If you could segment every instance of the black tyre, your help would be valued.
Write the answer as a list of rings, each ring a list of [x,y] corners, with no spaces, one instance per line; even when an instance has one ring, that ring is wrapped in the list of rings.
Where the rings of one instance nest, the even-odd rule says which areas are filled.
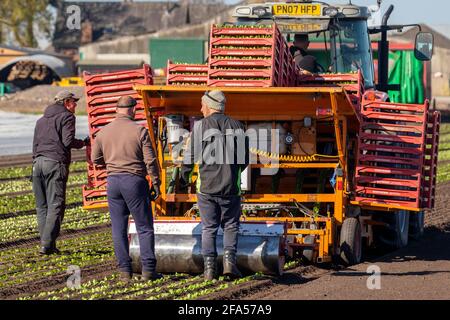
[[[381,214],[376,217],[376,220],[387,224],[387,227],[380,227],[374,228],[374,234],[376,241],[377,245],[381,248],[389,250],[396,250],[404,247],[408,244],[409,226],[409,211],[401,210],[393,213],[387,213]]]
[[[424,211],[422,211],[418,212],[410,213],[409,220],[409,238],[411,239],[418,240],[423,236],[424,230],[424,223],[425,215]]]
[[[345,219],[342,225],[340,236],[340,257],[343,263],[348,266],[358,264],[361,262],[362,256],[362,232],[360,223],[358,218],[350,217]]]
[[[399,249],[404,247],[408,245],[409,229],[409,218],[410,216],[409,211],[403,210],[394,213],[394,224],[391,226],[394,230],[394,241],[393,243],[394,249]]]

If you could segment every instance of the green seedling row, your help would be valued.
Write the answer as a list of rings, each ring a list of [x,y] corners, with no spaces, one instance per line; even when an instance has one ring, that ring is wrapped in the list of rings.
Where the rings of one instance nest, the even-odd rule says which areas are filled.
[[[0,196],[1,196],[7,193],[20,192],[32,192],[32,184],[29,180],[25,180],[12,180],[0,182]],[[86,184],[87,182],[87,176],[85,172],[78,173],[69,175],[68,182],[67,186],[70,187],[75,185]]]
[[[0,243],[21,240],[25,240],[39,236],[37,228],[37,219],[35,215],[29,215],[23,216],[0,220]],[[93,212],[85,210],[80,207],[65,210],[65,216],[61,228],[63,230],[81,230],[88,227],[106,224],[110,222],[109,215],[110,214],[98,212]]]
[[[223,56],[220,55],[212,57],[214,59],[233,60],[272,60],[272,57],[251,56]]]
[[[224,38],[229,39],[229,38],[238,39],[268,39],[273,38],[273,35],[239,35],[228,34],[224,35],[214,35],[214,39],[220,38]]]
[[[6,168],[1,168],[0,171],[0,179],[5,179],[20,178],[27,177],[31,175],[31,165],[29,166],[22,167]],[[77,161],[79,162],[75,162],[71,163],[69,171],[75,171],[86,170],[87,167],[86,162],[82,161]]]
[[[170,75],[182,75],[191,76],[189,75],[196,76],[207,76],[207,72],[171,72]]]
[[[114,273],[99,279],[93,279],[86,282],[82,282],[80,289],[71,289],[67,287],[51,291],[43,292],[26,297],[22,297],[21,299],[48,299],[50,298],[55,299],[59,298],[68,299],[89,299],[94,294],[102,292],[113,297],[117,295],[131,294],[135,292],[140,292],[147,289],[158,286],[169,281],[176,281],[187,277],[187,275],[178,274],[172,275],[166,275],[161,279],[151,282],[137,281],[133,279],[132,283],[127,285],[120,281],[118,273]]]
[[[446,135],[450,135],[450,123],[443,123],[442,125],[441,123],[440,132],[441,136]]]
[[[19,195],[15,196],[0,196],[0,215],[8,213],[14,213],[32,210],[36,209],[34,194],[30,193],[30,194]],[[82,192],[81,187],[67,189],[66,196],[66,204],[81,203],[82,199]]]
[[[437,183],[441,183],[445,182],[450,181],[450,163],[447,163],[443,165],[439,165],[437,171]]]
[[[86,245],[90,246],[94,243],[99,243],[103,241],[107,241],[111,240],[111,232],[108,227],[108,230],[101,230],[94,232],[86,234],[81,233],[73,237],[62,239],[58,241],[58,248],[62,251],[72,250],[82,248]],[[37,259],[39,258],[43,258],[47,259],[49,257],[39,255],[38,253],[39,245],[31,245],[33,246],[21,247],[12,247],[0,250],[0,261],[5,264],[8,263],[13,263],[16,259],[31,258]]]
[[[212,26],[214,27],[212,28],[223,29],[269,29],[273,28],[273,25],[243,25],[225,24],[216,24]]]
[[[182,86],[206,86],[207,82],[206,81],[204,82],[189,83],[187,82],[172,82],[171,85]]]
[[[217,45],[213,47],[216,49],[227,49],[246,50],[268,50],[272,49],[272,46],[263,46],[265,45],[257,46],[239,46],[221,45]]]
[[[446,161],[450,160],[450,139],[446,141],[445,140],[443,141],[441,140],[439,144],[439,151],[438,160],[441,161]],[[450,138],[450,135],[448,135],[449,136]],[[446,137],[445,135],[444,137]]]
[[[34,250],[29,252],[28,256],[24,258],[21,264],[16,263],[16,261],[6,261],[2,257],[2,264],[3,268],[0,277],[0,288],[6,287],[38,280],[53,275],[66,272],[68,266],[73,265],[88,267],[113,260],[114,255],[112,245],[111,233],[103,231],[102,232],[79,238],[62,240],[57,242],[62,254],[48,256],[44,256],[44,260],[38,253],[38,246],[33,246]]]

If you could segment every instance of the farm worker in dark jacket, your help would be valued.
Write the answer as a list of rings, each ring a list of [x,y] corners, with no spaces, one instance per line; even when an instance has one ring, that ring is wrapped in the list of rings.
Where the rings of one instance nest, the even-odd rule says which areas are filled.
[[[66,187],[69,171],[69,166],[71,159],[71,148],[80,149],[85,146],[85,142],[75,138],[75,111],[79,98],[67,90],[63,90],[56,95],[54,104],[47,107],[43,116],[37,121],[34,134],[33,147],[33,171],[32,178],[36,204],[37,217],[41,243],[40,254],[47,254],[58,253],[56,242],[64,215],[65,207]]]
[[[106,164],[107,174],[107,196],[112,225],[112,230],[115,253],[119,266],[121,279],[128,283],[132,277],[132,269],[127,232],[128,220],[131,212],[135,222],[139,238],[142,268],[142,276],[144,280],[152,280],[162,277],[156,271],[155,244],[151,201],[159,197],[160,191],[159,169],[156,156],[151,143],[148,130],[133,121],[136,113],[136,99],[125,95],[118,100],[116,111],[116,119],[100,131],[96,137],[91,156],[94,163],[101,165]],[[152,180],[152,200],[150,196],[149,184],[146,178],[148,174]]]
[[[202,106],[201,111],[205,117],[196,123],[191,134],[190,147],[185,155],[184,162],[181,172],[181,183],[183,187],[189,185],[189,177],[195,163],[199,163],[199,176],[197,180],[197,198],[202,224],[202,254],[204,258],[204,279],[211,280],[217,278],[218,274],[216,261],[217,257],[216,239],[219,226],[224,230],[223,240],[224,246],[223,267],[224,275],[233,278],[242,277],[236,265],[236,257],[239,223],[241,211],[241,201],[240,176],[242,171],[247,167],[249,158],[248,142],[245,136],[243,124],[224,114],[226,99],[224,93],[218,90],[213,90],[204,94],[201,101]]]

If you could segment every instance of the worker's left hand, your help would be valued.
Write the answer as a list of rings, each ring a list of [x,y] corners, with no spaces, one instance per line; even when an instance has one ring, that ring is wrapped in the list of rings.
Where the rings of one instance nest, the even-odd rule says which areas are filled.
[[[85,146],[90,146],[90,137],[89,136],[87,137],[83,140]]]
[[[160,196],[160,189],[158,185],[152,185],[150,192],[150,197],[152,201],[156,201]]]

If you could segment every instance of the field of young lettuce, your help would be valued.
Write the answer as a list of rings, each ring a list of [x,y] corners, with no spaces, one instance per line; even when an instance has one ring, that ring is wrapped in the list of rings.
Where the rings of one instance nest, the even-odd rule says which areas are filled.
[[[27,178],[30,172],[31,167],[0,168],[0,299],[167,299],[194,299],[206,297],[210,294],[240,286],[244,283],[266,278],[257,274],[232,282],[226,281],[222,278],[217,281],[204,281],[201,275],[175,274],[166,274],[162,279],[151,282],[141,281],[137,275],[129,286],[119,281],[115,264],[108,212],[82,210],[81,185],[86,182],[85,162],[73,162],[67,192],[67,207],[58,246],[61,252],[57,255],[45,256],[38,255],[39,241],[36,223],[34,199],[30,183]],[[438,177],[438,183],[450,181],[450,124],[444,124],[441,131]],[[71,288],[67,285],[73,279],[67,269],[73,270],[74,266],[81,271],[81,282],[79,287]],[[286,265],[287,269],[297,267],[296,262]]]
[[[162,279],[151,282],[141,281],[138,274],[131,284],[125,285],[118,278],[111,237],[109,212],[83,210],[82,205],[81,185],[86,183],[86,164],[82,162],[75,162],[71,164],[67,193],[67,206],[58,245],[61,252],[57,255],[43,256],[39,254],[39,240],[32,187],[27,177],[30,173],[31,167],[0,168],[0,299],[164,299],[193,299],[255,279],[261,276],[254,275],[232,282],[227,282],[222,278],[217,281],[204,281],[200,275],[176,274],[165,275]],[[79,267],[81,280],[79,288],[67,285],[71,278],[68,270]]]

